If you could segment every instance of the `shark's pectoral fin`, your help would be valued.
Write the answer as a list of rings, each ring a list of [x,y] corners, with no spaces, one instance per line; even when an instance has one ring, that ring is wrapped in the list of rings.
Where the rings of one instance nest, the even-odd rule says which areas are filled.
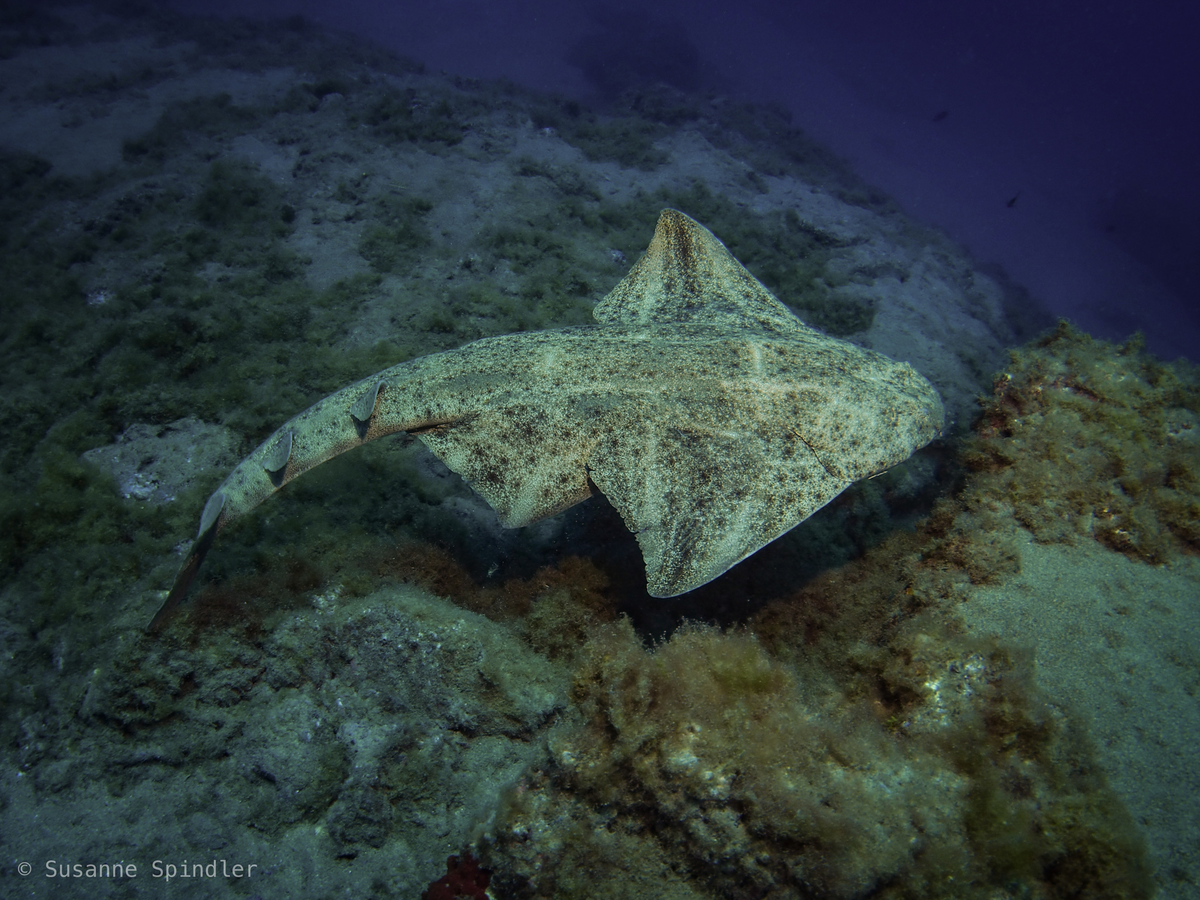
[[[656,597],[673,597],[711,581],[821,508],[846,487],[849,481],[832,473],[793,432],[781,427],[775,433],[738,431],[736,426],[691,425],[669,426],[651,431],[614,433],[597,447],[588,467],[591,479],[623,517],[628,528],[636,535],[646,564],[648,593]]]
[[[198,535],[178,573],[174,583],[167,597],[147,627],[150,632],[159,630],[174,610],[186,596],[195,577],[223,522],[222,517],[226,502],[226,496],[220,491],[216,491],[208,500],[202,513]]]
[[[592,495],[587,479],[586,458],[591,446],[579,430],[545,410],[528,407],[512,407],[483,413],[417,434],[418,438],[452,470],[460,475],[493,507],[505,527],[521,527],[571,507]]]

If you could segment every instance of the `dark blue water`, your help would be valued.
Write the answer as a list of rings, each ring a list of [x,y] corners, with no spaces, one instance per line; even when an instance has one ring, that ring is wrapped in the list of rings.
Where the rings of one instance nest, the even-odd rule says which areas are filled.
[[[865,0],[813,2],[661,2],[650,16],[631,4],[461,0],[345,0],[337,5],[310,0],[180,0],[174,5],[193,11],[273,16],[298,13],[320,23],[353,31],[441,70],[474,77],[499,77],[597,102],[614,101],[624,89],[661,81],[685,91],[713,91],[781,104],[793,114],[793,122],[828,144],[916,216],[945,229],[983,261],[999,263],[1051,310],[1100,337],[1120,340],[1137,328],[1146,331],[1149,348],[1161,355],[1198,357],[1200,342],[1200,163],[1200,7],[1176,0],[1136,5],[1112,2],[1017,2],[972,4],[927,0],[896,4]]]

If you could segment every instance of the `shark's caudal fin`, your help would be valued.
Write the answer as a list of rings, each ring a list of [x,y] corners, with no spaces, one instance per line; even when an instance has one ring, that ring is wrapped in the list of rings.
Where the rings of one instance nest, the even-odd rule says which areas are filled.
[[[202,515],[199,534],[177,575],[174,583],[167,597],[147,627],[150,632],[158,631],[186,596],[205,557],[210,549],[222,522],[221,516],[225,503],[225,495],[218,491],[209,500]]]

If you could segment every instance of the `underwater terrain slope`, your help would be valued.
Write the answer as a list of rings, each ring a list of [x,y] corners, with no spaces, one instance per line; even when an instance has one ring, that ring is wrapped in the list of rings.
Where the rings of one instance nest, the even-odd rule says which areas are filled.
[[[61,7],[0,17],[0,517],[0,837],[5,897],[438,897],[455,878],[490,897],[860,898],[1196,897],[1200,879],[1195,746],[1200,727],[1200,384],[1195,370],[1040,319],[1025,293],[898,208],[773,110],[662,88],[631,93],[605,112],[501,84],[448,77],[299,20],[254,24]],[[649,598],[639,548],[617,510],[598,497],[522,529],[504,529],[489,505],[414,439],[399,433],[328,462],[225,531],[189,604],[156,635],[143,628],[165,597],[206,499],[247,453],[298,411],[373,372],[488,337],[592,324],[594,307],[635,265],[664,206],[699,220],[807,326],[910,365],[936,387],[946,407],[945,435],[898,466],[852,486],[823,510],[706,585],[670,599]]]

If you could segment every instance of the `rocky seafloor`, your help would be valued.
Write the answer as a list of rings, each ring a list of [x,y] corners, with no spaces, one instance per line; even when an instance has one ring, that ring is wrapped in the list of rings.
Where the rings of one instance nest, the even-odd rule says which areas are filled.
[[[1191,897],[1198,891],[1195,741],[1200,663],[1200,392],[1196,371],[1041,320],[1024,292],[900,210],[777,112],[722,98],[646,88],[601,113],[575,101],[449,77],[300,21],[215,23],[141,11],[59,7],[0,15],[0,313],[3,317],[0,569],[0,828],[5,896],[414,897],[473,854],[498,897]],[[300,408],[375,370],[489,335],[580,324],[644,249],[664,205],[696,217],[808,324],[912,364],[938,386],[949,412],[946,437],[887,474],[854,487],[811,519],[703,589],[668,601],[646,597],[636,542],[601,498],[525,529],[504,531],[489,508],[414,440],[383,440],[320,467],[223,535],[187,608],[156,636],[143,630],[171,582],[206,498],[244,454]]]

